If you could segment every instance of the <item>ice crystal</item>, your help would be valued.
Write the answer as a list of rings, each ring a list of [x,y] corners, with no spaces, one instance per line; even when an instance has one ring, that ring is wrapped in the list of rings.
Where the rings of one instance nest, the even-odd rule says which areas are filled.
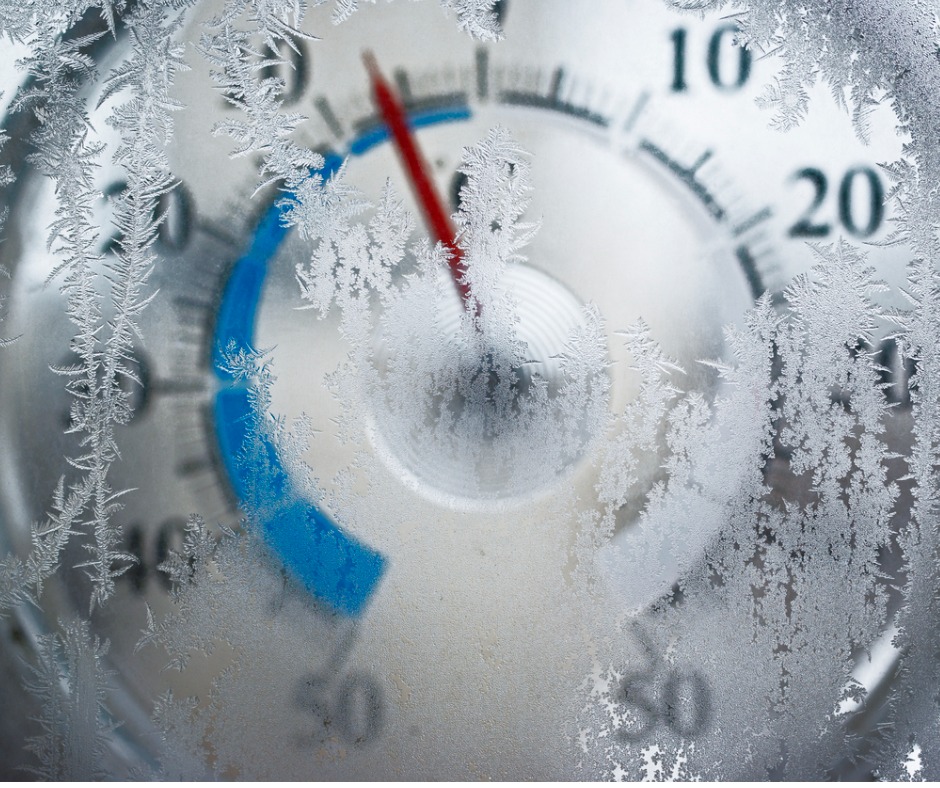
[[[497,40],[502,37],[496,7],[498,0],[440,0],[441,8],[454,13],[459,27],[473,37],[482,40]],[[335,0],[333,15],[333,24],[342,24],[361,8],[359,0]],[[376,0],[361,0],[363,2],[375,4]]]
[[[289,141],[288,136],[305,117],[297,113],[285,114],[281,112],[283,81],[275,77],[257,79],[257,73],[279,61],[271,57],[258,57],[248,32],[228,26],[229,16],[235,10],[230,10],[226,15],[214,21],[214,34],[204,34],[200,44],[203,55],[215,68],[213,75],[226,100],[241,111],[243,116],[218,123],[213,133],[229,135],[240,144],[233,156],[241,156],[256,152],[265,156],[260,172],[263,179],[258,188],[282,179],[285,188],[295,190],[308,175],[310,170],[322,167],[323,161],[320,155]],[[289,41],[290,26],[278,23],[279,17],[262,20],[268,24],[261,31],[272,51],[276,51],[277,41]]]
[[[36,649],[37,663],[31,666],[32,676],[26,687],[36,695],[41,704],[41,715],[38,719],[44,733],[28,742],[28,747],[38,758],[40,765],[32,770],[41,780],[89,780],[104,777],[101,762],[110,728],[104,703],[106,686],[111,676],[101,661],[108,650],[108,642],[102,643],[90,631],[90,624],[82,621],[61,622],[59,632],[42,635]]]
[[[865,136],[865,118],[883,92],[894,90],[898,73],[886,67],[880,41],[873,41],[879,25],[898,23],[908,11],[892,12],[884,4],[849,4],[810,0],[796,4],[773,0],[761,3],[745,3],[734,0],[666,0],[671,6],[682,10],[704,12],[731,6],[745,44],[763,51],[781,54],[785,63],[764,92],[762,103],[774,110],[773,125],[786,130],[800,123],[808,110],[809,96],[807,90],[821,77],[827,81],[837,104],[850,109],[859,133]],[[899,52],[894,57],[903,58],[908,54]]]
[[[40,596],[44,582],[58,569],[61,552],[67,541],[75,532],[69,529],[69,524],[77,521],[82,503],[79,496],[65,497],[64,478],[59,483],[53,494],[52,509],[46,521],[40,524],[33,524],[30,532],[32,546],[28,557],[24,560],[15,555],[6,556],[0,563],[0,610],[6,610],[16,604],[36,599]]]
[[[172,40],[178,25],[162,3],[143,3],[124,19],[133,41],[131,58],[106,79],[102,102],[122,91],[131,91],[131,99],[114,109],[111,122],[123,138],[115,159],[128,173],[128,189],[119,197],[115,223],[121,238],[115,262],[108,264],[111,289],[107,304],[117,315],[111,320],[105,319],[105,304],[95,282],[102,261],[95,248],[99,230],[89,221],[96,196],[92,178],[102,146],[89,140],[89,123],[77,77],[93,75],[95,65],[83,49],[90,38],[61,38],[61,26],[75,20],[88,6],[65,8],[48,18],[34,10],[9,32],[14,40],[34,40],[36,53],[25,64],[35,80],[34,88],[19,93],[13,110],[31,109],[41,121],[34,141],[37,151],[29,157],[38,170],[54,180],[59,203],[48,241],[61,260],[49,277],[60,277],[67,300],[67,312],[77,331],[70,345],[80,363],[57,370],[69,378],[68,387],[74,398],[71,410],[71,430],[81,435],[82,453],[69,461],[83,476],[64,490],[60,487],[47,523],[34,531],[35,553],[25,562],[12,558],[4,560],[4,605],[26,596],[31,586],[37,590],[58,565],[58,552],[78,526],[92,527],[95,541],[85,566],[94,586],[90,607],[103,602],[113,593],[115,579],[133,558],[119,549],[121,530],[112,518],[121,508],[119,500],[124,491],[113,491],[108,480],[109,468],[119,457],[113,429],[130,418],[130,405],[120,379],[136,377],[132,368],[134,340],[139,337],[137,318],[152,297],[145,289],[155,259],[150,251],[158,230],[157,201],[172,185],[162,146],[171,130],[169,112],[175,108],[167,94],[174,75],[181,66],[182,48]],[[113,30],[110,5],[103,12]]]
[[[266,353],[249,347],[240,347],[233,341],[223,350],[221,366],[235,381],[248,383],[247,398],[249,406],[248,429],[238,455],[243,485],[241,507],[251,521],[258,523],[267,522],[276,509],[282,509],[302,500],[316,503],[321,497],[311,471],[303,459],[313,433],[309,420],[304,414],[289,423],[272,412],[271,395],[275,377]]]
[[[178,25],[164,4],[143,2],[124,19],[132,39],[132,57],[107,78],[102,101],[124,90],[132,97],[114,110],[110,120],[123,140],[115,160],[127,170],[128,188],[118,201],[115,226],[121,235],[116,260],[107,266],[111,290],[105,302],[96,283],[102,260],[94,249],[99,232],[90,219],[96,194],[92,176],[103,147],[89,139],[91,129],[80,88],[82,79],[94,76],[95,65],[83,49],[95,36],[71,38],[62,34],[89,8],[99,8],[113,34],[115,26],[112,5],[59,5],[51,12],[26,5],[5,30],[12,39],[34,44],[33,54],[22,64],[34,79],[32,87],[19,93],[13,111],[32,111],[40,122],[30,160],[37,170],[54,180],[59,202],[47,241],[61,261],[49,276],[59,279],[76,332],[70,345],[80,361],[74,366],[57,370],[69,378],[72,430],[80,435],[81,454],[68,460],[80,478],[57,486],[46,521],[32,528],[32,549],[25,560],[11,555],[0,562],[0,610],[22,601],[38,599],[45,581],[57,570],[67,539],[87,528],[94,532],[88,561],[80,563],[92,581],[91,608],[104,603],[113,592],[115,580],[133,559],[121,549],[122,530],[115,518],[124,491],[114,491],[108,479],[110,467],[120,457],[113,429],[130,418],[130,405],[120,379],[133,377],[133,342],[140,337],[136,320],[151,298],[145,287],[155,259],[149,251],[158,231],[157,200],[172,185],[162,145],[170,131],[168,88],[181,64],[181,46],[172,42]],[[100,775],[102,746],[98,723],[106,673],[101,661],[105,648],[91,643],[87,622],[79,621],[62,627],[62,635],[48,634],[38,649],[40,663],[31,687],[43,700],[44,737],[32,743],[41,776],[86,779]],[[57,672],[61,652],[68,668],[64,680]],[[68,700],[58,701],[62,679],[68,684]],[[115,318],[106,320],[106,305],[115,311]]]
[[[277,77],[257,78],[259,74],[274,65],[283,62],[277,54],[282,44],[295,49],[295,40],[315,38],[299,29],[305,15],[305,4],[289,0],[276,0],[255,4],[240,0],[228,0],[223,11],[208,23],[209,33],[204,34],[200,43],[201,52],[215,69],[212,75],[226,100],[243,112],[241,118],[218,123],[213,133],[229,135],[241,145],[232,155],[241,156],[255,151],[264,155],[259,188],[278,181],[285,190],[295,194],[310,178],[310,171],[320,169],[324,164],[320,155],[289,140],[289,134],[306,118],[301,113],[282,113],[284,81]],[[486,39],[498,38],[498,23],[492,7],[496,0],[441,0],[443,7],[453,9],[461,26],[475,36]],[[341,23],[359,8],[355,0],[340,0],[335,10],[334,21]],[[234,22],[243,18],[250,26],[248,30],[236,28]],[[259,53],[256,42],[259,38],[265,49]],[[318,182],[316,174],[306,190]]]
[[[10,184],[14,181],[14,176],[12,170],[9,166],[4,165],[0,167],[0,187]],[[8,214],[8,207],[4,206],[0,211],[0,231],[1,233]],[[0,128],[0,149],[9,139],[8,135]],[[2,91],[0,93],[0,100],[3,96]]]
[[[865,690],[851,678],[854,654],[877,641],[887,618],[887,596],[878,557],[888,546],[899,483],[889,477],[890,447],[884,424],[891,418],[872,339],[879,310],[872,297],[879,289],[861,254],[842,244],[817,250],[821,261],[811,277],[798,278],[785,292],[787,310],[779,316],[764,296],[741,328],[728,334],[732,360],[717,365],[728,389],[711,404],[668,380],[676,372],[641,327],[629,336],[638,368],[647,380],[623,417],[630,429],[615,439],[601,478],[601,498],[613,509],[637,480],[643,454],[659,450],[664,477],[650,488],[637,531],[627,541],[628,565],[643,565],[667,579],[673,567],[658,564],[666,546],[696,540],[696,531],[713,518],[725,524],[700,560],[680,568],[680,579],[655,615],[643,619],[657,628],[631,640],[643,644],[645,672],[618,677],[601,697],[607,699],[607,722],[597,725],[636,752],[632,766],[617,749],[605,746],[612,765],[638,778],[651,770],[650,750],[639,749],[658,719],[664,722],[654,750],[681,752],[686,735],[694,730],[696,748],[683,755],[693,773],[730,777],[707,753],[724,752],[728,765],[810,779],[836,762],[846,744],[834,698],[859,697]],[[666,713],[676,685],[691,693],[678,723]],[[720,644],[736,630],[741,653],[729,655]],[[804,737],[793,733],[796,716],[815,721]],[[771,743],[778,737],[787,742],[783,755]],[[752,730],[754,719],[763,719],[764,730]]]
[[[502,37],[496,7],[498,0],[441,0],[442,7],[454,12],[459,27],[475,38],[483,40],[496,40]]]
[[[292,671],[277,667],[280,661],[263,658],[265,641],[273,637],[278,643],[295,642],[299,654],[309,647],[309,635],[299,623],[315,603],[279,568],[264,540],[264,529],[278,511],[302,501],[316,500],[316,480],[298,477],[306,431],[296,423],[290,428],[270,414],[270,396],[274,378],[263,353],[233,346],[227,349],[224,363],[235,379],[248,385],[251,412],[240,454],[249,484],[242,503],[247,514],[238,533],[224,527],[211,532],[201,517],[193,514],[187,523],[182,548],[159,567],[173,580],[172,609],[160,618],[148,609],[147,623],[136,648],[159,647],[168,655],[167,667],[184,672],[192,659],[220,654],[209,697],[176,699],[170,691],[158,700],[153,717],[164,734],[165,747],[158,777],[221,775],[233,769],[242,779],[266,774],[263,737],[257,741],[257,751],[245,747],[240,731],[260,713],[277,714],[277,706],[253,702],[258,686],[264,686],[267,693],[294,692]],[[287,479],[280,463],[272,464],[274,452],[294,470],[294,478]],[[269,607],[272,596],[290,608],[289,615]],[[264,628],[248,622],[268,621]]]
[[[351,221],[368,207],[361,197],[335,178],[323,187],[313,181],[291,207],[290,218],[315,245],[310,261],[297,265],[296,274],[304,299],[325,314],[333,303],[341,310],[341,329],[352,348],[341,395],[354,422],[362,408],[376,414],[387,445],[402,446],[418,465],[412,471],[430,471],[448,490],[497,495],[530,487],[559,473],[583,452],[587,443],[603,426],[608,386],[602,319],[596,310],[585,308],[566,345],[556,348],[553,358],[535,358],[523,335],[518,305],[507,282],[538,226],[523,219],[530,191],[528,158],[504,129],[496,128],[477,145],[463,151],[461,205],[454,218],[469,294],[462,305],[447,269],[448,249],[419,244],[411,250],[414,269],[402,279],[407,240],[413,223],[388,185],[369,225]],[[379,352],[373,352],[373,325],[381,325]]]

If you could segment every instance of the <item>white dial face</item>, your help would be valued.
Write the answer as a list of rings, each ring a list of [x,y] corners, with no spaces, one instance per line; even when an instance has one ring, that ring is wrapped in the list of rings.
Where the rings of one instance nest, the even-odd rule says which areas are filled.
[[[177,77],[175,133],[167,151],[176,186],[162,198],[153,287],[125,387],[135,412],[116,434],[122,458],[109,469],[112,489],[130,489],[118,514],[125,550],[136,559],[91,618],[93,634],[109,641],[113,712],[127,718],[117,738],[138,764],[190,747],[169,773],[286,779],[566,779],[640,773],[657,752],[687,753],[705,776],[749,779],[801,758],[818,775],[845,769],[860,745],[833,746],[823,733],[854,724],[864,742],[878,718],[826,720],[843,701],[847,668],[872,642],[845,642],[843,662],[818,665],[769,698],[759,660],[774,660],[750,634],[761,606],[742,617],[727,596],[752,592],[743,577],[716,577],[711,591],[692,582],[731,526],[706,487],[711,476],[743,488],[749,468],[721,469],[722,457],[690,474],[687,495],[664,490],[682,446],[645,451],[613,504],[610,457],[622,449],[636,402],[647,402],[629,335],[642,322],[703,402],[734,394],[715,366],[733,359],[727,326],[743,327],[761,295],[782,311],[784,288],[817,261],[809,243],[864,242],[878,277],[899,286],[912,253],[903,245],[885,246],[896,216],[883,163],[900,159],[905,139],[889,106],[872,110],[867,145],[821,84],[802,125],[783,134],[755,102],[780,64],[738,46],[733,18],[681,15],[649,0],[612,0],[585,7],[562,0],[498,2],[505,41],[474,42],[431,2],[378,4],[333,27],[326,7],[309,13],[296,48],[257,77],[282,76],[284,109],[307,116],[290,139],[323,157],[309,177],[355,188],[369,201],[350,226],[377,221],[387,182],[415,222],[382,291],[364,297],[360,278],[380,234],[360,228],[335,242],[336,301],[328,311],[309,309],[313,258],[328,245],[284,226],[284,191],[258,186],[258,156],[231,157],[231,140],[212,131],[242,116],[217,87],[195,44],[218,8],[199,3],[180,28],[190,69]],[[0,351],[4,539],[13,553],[28,554],[31,523],[42,518],[59,477],[78,473],[62,459],[82,454],[59,368],[76,363],[65,297],[47,281],[59,262],[44,242],[57,208],[53,185],[21,163],[1,261],[10,270],[4,331],[19,340]],[[475,308],[443,268],[431,269],[418,239],[436,239],[429,202],[457,215],[464,264],[474,266],[472,211],[465,157],[497,127],[522,150],[492,189],[494,205],[525,171],[532,185],[517,221],[534,229]],[[128,187],[125,171],[108,163],[119,138],[104,122],[120,93],[91,112],[95,133],[107,148],[95,177],[102,275],[121,239],[110,226],[113,199]],[[61,570],[46,588],[36,629],[89,608],[81,538],[64,549]],[[194,513],[219,545],[199,581],[174,590],[164,563],[195,538]],[[794,498],[802,482],[780,455],[760,468],[770,500]],[[411,164],[377,96],[379,79],[388,83],[424,165]],[[891,598],[880,615],[881,651],[861,684],[874,691],[891,662]],[[263,349],[270,378],[238,379],[225,349]],[[179,703],[167,746],[147,719],[168,688]],[[696,526],[649,534],[654,503]],[[749,725],[756,731],[746,761],[715,767]],[[880,325],[871,346],[896,373],[895,346]],[[755,529],[750,572],[775,538]],[[804,752],[804,725],[820,726],[818,752]],[[110,66],[127,54],[120,38],[99,55]],[[896,578],[898,555],[886,548],[879,571]],[[164,670],[176,649],[188,660],[183,670]],[[176,574],[203,571],[184,557]],[[649,438],[666,446],[665,421]],[[880,298],[889,307],[903,302],[891,291]],[[268,432],[253,434],[260,411]],[[363,63],[370,51],[382,77]],[[699,429],[727,430],[706,418]],[[88,84],[90,107],[102,88]]]

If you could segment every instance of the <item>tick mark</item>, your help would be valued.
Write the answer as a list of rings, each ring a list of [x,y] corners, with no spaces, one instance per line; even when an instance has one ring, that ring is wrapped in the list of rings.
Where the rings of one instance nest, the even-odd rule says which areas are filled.
[[[748,232],[761,223],[771,218],[773,214],[772,208],[767,206],[756,213],[735,227],[732,232],[734,237],[738,237]]]
[[[523,90],[507,90],[500,93],[499,100],[503,103],[508,104],[556,111],[594,124],[605,129],[609,124],[609,119],[586,106],[577,105],[560,98],[561,84],[565,75],[564,68],[558,67],[552,74],[549,91],[545,94]]]
[[[175,469],[178,477],[191,477],[200,475],[214,470],[214,465],[210,457],[205,456],[184,459],[177,464]]]
[[[239,248],[239,241],[226,230],[220,227],[213,222],[203,219],[198,225],[199,230],[214,239],[233,249]]]
[[[554,71],[552,75],[548,95],[549,101],[553,103],[558,103],[560,98],[561,87],[564,76],[564,69],[559,66]]]
[[[713,157],[713,151],[709,150],[705,150],[691,166],[688,170],[690,174],[694,174],[707,162]]]
[[[713,194],[708,189],[696,176],[696,170],[702,166],[713,154],[710,150],[701,155],[692,167],[684,167],[663,150],[648,139],[643,139],[639,144],[640,149],[650,154],[674,173],[681,181],[685,183],[701,202],[717,222],[725,221],[725,211]]]
[[[202,312],[207,312],[212,308],[212,304],[208,301],[189,296],[181,295],[173,297],[173,303],[177,306]]]
[[[343,128],[326,97],[320,96],[314,100],[314,105],[331,132],[338,139],[342,139],[344,135]]]
[[[154,381],[151,385],[153,392],[160,395],[180,395],[195,394],[203,392],[207,390],[207,385],[206,381],[198,378],[168,378]]]
[[[489,98],[489,50],[485,47],[480,47],[476,50],[475,57],[476,79],[476,86],[478,99],[485,100]]]
[[[631,110],[623,126],[623,133],[630,133],[635,126],[639,118],[648,104],[650,97],[650,93],[644,90],[640,95]]]
[[[760,274],[757,269],[756,262],[748,247],[742,244],[735,249],[735,254],[748,282],[752,295],[755,301],[764,293],[766,289],[761,278]]]
[[[397,88],[400,100],[407,106],[412,102],[413,98],[409,77],[406,71],[402,67],[394,70],[393,75],[393,79]]]

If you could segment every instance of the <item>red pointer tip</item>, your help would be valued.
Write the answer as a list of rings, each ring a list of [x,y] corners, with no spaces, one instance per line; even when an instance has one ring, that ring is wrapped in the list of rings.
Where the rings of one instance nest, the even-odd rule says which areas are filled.
[[[428,230],[433,240],[442,244],[450,253],[448,263],[454,281],[466,308],[470,301],[470,288],[463,278],[466,270],[462,258],[462,252],[456,242],[456,231],[430,176],[430,170],[419,149],[413,133],[408,124],[406,112],[403,105],[390,85],[381,74],[374,55],[370,50],[362,53],[363,61],[368,72],[376,108],[387,126],[407,177],[423,213]]]

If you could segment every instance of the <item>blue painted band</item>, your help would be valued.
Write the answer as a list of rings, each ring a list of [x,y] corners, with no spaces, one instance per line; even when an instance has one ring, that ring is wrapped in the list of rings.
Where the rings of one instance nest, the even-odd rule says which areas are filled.
[[[410,127],[416,129],[445,123],[465,121],[471,117],[471,111],[466,107],[428,110],[412,114],[409,118]],[[369,128],[350,143],[349,149],[350,155],[359,156],[367,152],[378,145],[389,140],[389,131],[383,123]]]
[[[287,209],[278,200],[266,211],[256,229],[247,252],[233,265],[218,308],[213,341],[213,367],[219,379],[230,384],[217,391],[214,407],[215,427],[222,463],[236,495],[247,511],[259,513],[266,541],[292,575],[316,598],[340,613],[355,617],[362,613],[382,577],[386,562],[383,556],[344,532],[315,504],[304,500],[295,490],[274,446],[264,438],[252,445],[245,443],[253,416],[246,388],[232,386],[232,377],[223,367],[221,353],[233,340],[237,348],[253,348],[255,327],[268,266],[289,231],[283,219]],[[418,112],[409,120],[414,128],[469,119],[471,111],[464,107]],[[349,155],[359,156],[388,139],[387,129],[383,126],[368,130],[350,143]],[[336,154],[328,154],[319,175],[326,181],[338,171],[344,160]]]
[[[261,520],[266,541],[290,573],[302,583],[309,593],[337,611],[350,616],[358,616],[364,609],[384,570],[385,560],[381,555],[347,535],[316,506],[304,500],[295,490],[274,446],[265,439],[254,442],[247,453],[245,440],[253,417],[247,389],[226,387],[218,392],[215,403],[215,417],[220,448],[228,476],[244,508]]]

